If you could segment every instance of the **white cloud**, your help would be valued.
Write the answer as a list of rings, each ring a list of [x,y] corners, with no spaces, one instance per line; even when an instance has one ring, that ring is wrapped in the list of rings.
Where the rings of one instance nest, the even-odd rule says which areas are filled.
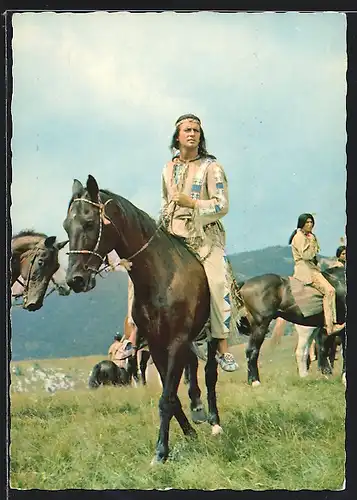
[[[319,59],[295,46],[281,44],[281,40],[273,36],[266,37],[265,14],[252,17],[233,15],[237,23],[225,24],[226,15],[207,13],[189,15],[172,13],[156,14],[103,13],[87,14],[18,14],[14,19],[14,48],[15,98],[17,89],[24,85],[31,87],[35,100],[38,93],[44,111],[67,116],[81,112],[85,107],[98,111],[113,123],[126,119],[137,118],[139,114],[163,119],[171,125],[173,118],[184,110],[195,108],[195,103],[189,96],[197,91],[197,87],[216,90],[218,102],[224,91],[237,93],[264,89],[266,93],[290,83],[293,72],[296,80],[304,82],[304,75],[308,76],[308,82],[321,80],[321,73],[329,64],[328,77],[340,78],[342,66],[346,64],[346,57],[336,59],[334,55]],[[185,38],[181,34],[191,32],[192,36]],[[333,85],[323,85],[328,89]]]
[[[100,185],[125,196],[155,217],[158,211],[161,168],[168,155],[167,146],[176,116],[186,112],[194,112],[202,118],[210,150],[219,156],[232,179],[231,192],[232,213],[227,216],[227,225],[237,218],[233,211],[241,212],[241,198],[254,225],[265,223],[269,211],[273,219],[278,208],[272,204],[270,192],[274,190],[280,196],[292,187],[291,204],[285,211],[294,213],[306,191],[305,176],[309,173],[315,197],[319,200],[321,174],[317,172],[323,167],[327,182],[344,186],[345,112],[346,81],[345,18],[342,14],[221,14],[213,13],[181,14],[169,13],[157,14],[101,13],[88,14],[23,13],[13,16],[14,90],[12,113],[14,121],[13,156],[12,218],[17,229],[32,226],[41,231],[65,234],[61,227],[70,194],[73,176],[85,182],[88,172],[96,176]],[[253,233],[247,228],[244,244],[258,248],[259,232]],[[228,237],[235,246],[240,236]],[[327,221],[332,215],[324,207]],[[340,232],[337,221],[333,231]]]

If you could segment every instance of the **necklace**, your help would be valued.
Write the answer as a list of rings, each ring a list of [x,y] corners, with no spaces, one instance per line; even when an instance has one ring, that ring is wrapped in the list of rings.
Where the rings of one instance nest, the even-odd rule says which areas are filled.
[[[199,153],[195,158],[186,160],[182,159],[179,155],[179,157],[177,157],[177,161],[178,160],[184,163],[188,163],[198,160],[200,157]]]

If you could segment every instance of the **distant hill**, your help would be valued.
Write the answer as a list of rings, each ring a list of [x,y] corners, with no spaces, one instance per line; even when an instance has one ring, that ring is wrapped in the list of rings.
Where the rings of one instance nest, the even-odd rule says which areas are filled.
[[[114,334],[118,331],[122,332],[122,326],[127,310],[127,274],[120,272],[111,272],[104,278],[97,277],[97,285],[95,289],[85,294],[76,294],[72,293],[67,297],[61,297],[54,293],[47,298],[41,310],[31,313],[23,310],[19,307],[13,307],[11,311],[12,327],[12,360],[18,360],[85,356],[93,354],[106,354]],[[268,273],[276,273],[282,275],[290,275],[293,271],[293,263],[290,247],[275,246],[253,251],[230,255],[230,259],[238,280],[245,280],[250,277]]]

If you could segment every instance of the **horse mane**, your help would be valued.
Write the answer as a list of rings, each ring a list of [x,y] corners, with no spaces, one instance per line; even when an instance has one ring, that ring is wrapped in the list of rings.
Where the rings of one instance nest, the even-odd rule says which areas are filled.
[[[100,193],[103,193],[116,201],[119,205],[127,217],[132,219],[136,219],[140,226],[142,230],[155,229],[157,228],[157,224],[155,220],[149,215],[144,211],[134,205],[127,199],[108,190],[102,189],[101,188]]]
[[[108,190],[102,189],[99,191],[103,193],[116,201],[124,212],[126,216],[137,220],[142,230],[145,232],[149,229],[154,230],[158,228],[157,222],[149,215],[144,211],[137,207],[128,200],[127,199]],[[185,244],[184,239],[173,235],[163,226],[161,226],[160,230],[168,239],[175,248],[185,248],[186,250],[197,258],[197,256],[191,248]]]
[[[29,236],[40,237],[46,239],[47,237],[47,235],[43,233],[41,233],[31,229],[24,229],[12,236],[12,238],[13,240],[21,237]]]
[[[107,196],[115,201],[120,207],[126,217],[132,220],[136,220],[141,230],[146,234],[149,230],[154,231],[159,227],[156,221],[148,214],[123,197],[106,189],[100,189],[99,193]],[[197,258],[197,256],[192,249],[185,244],[184,239],[173,235],[163,226],[161,226],[160,231],[176,249],[185,249],[190,254]],[[68,205],[68,212],[73,201],[78,196],[73,195]]]

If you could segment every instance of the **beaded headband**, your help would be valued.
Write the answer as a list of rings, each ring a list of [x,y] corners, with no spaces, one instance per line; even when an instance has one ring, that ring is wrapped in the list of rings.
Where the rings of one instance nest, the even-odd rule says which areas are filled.
[[[183,122],[187,121],[196,123],[200,125],[201,127],[201,123],[199,119],[189,118],[183,118],[182,120],[178,121],[175,125],[176,128],[180,126]]]

